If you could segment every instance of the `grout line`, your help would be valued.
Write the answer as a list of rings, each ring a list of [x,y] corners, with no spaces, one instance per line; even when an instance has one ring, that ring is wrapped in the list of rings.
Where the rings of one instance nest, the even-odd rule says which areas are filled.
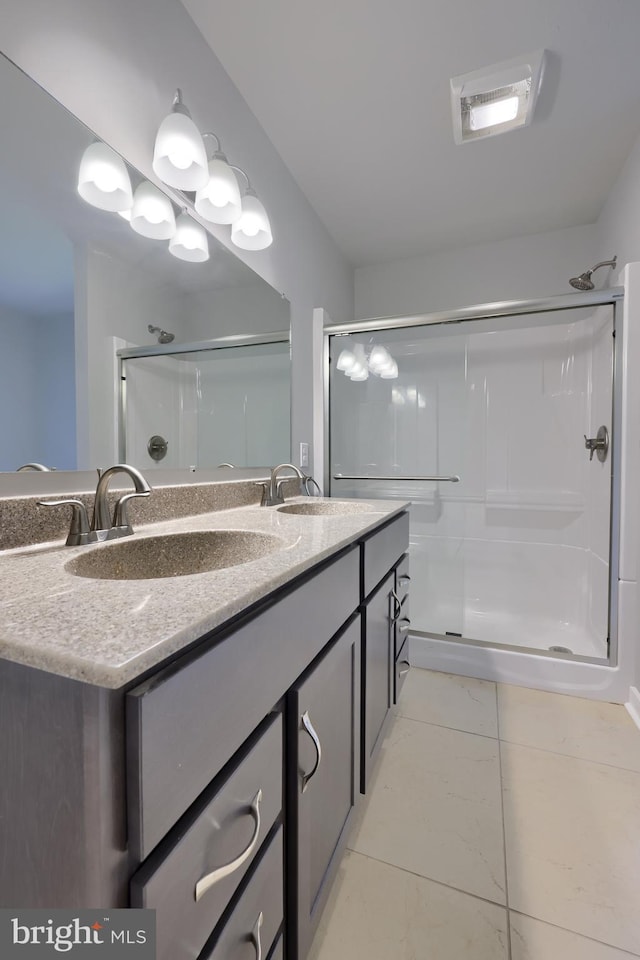
[[[500,738],[500,723],[499,700],[498,686],[496,683],[495,690],[496,720],[498,737],[498,764],[500,783],[500,807],[502,828],[505,884],[505,897],[506,913],[507,935],[507,960],[512,960],[512,952],[511,929],[509,897],[509,883],[507,869],[507,848],[505,814],[504,785],[503,781],[502,760],[502,744]]]
[[[447,724],[416,718],[399,712],[395,714],[396,718],[408,720],[426,725],[450,730],[456,732],[470,735],[492,740],[497,742],[499,738],[491,735],[451,726]]]
[[[633,958],[640,957],[640,954],[634,953],[609,942],[597,939],[573,929],[568,928],[552,922],[533,916],[522,911],[511,908],[511,911],[517,916],[522,916],[537,922],[563,931],[586,940],[620,952],[623,956]]]
[[[570,759],[582,763],[586,763],[593,764],[635,775],[640,777],[640,770],[606,762],[606,761],[555,751],[528,743],[524,743],[517,741],[500,738],[499,743],[511,746],[517,746],[521,748],[533,750],[565,759]]]
[[[378,857],[373,856],[347,846],[349,853],[384,865],[403,872],[427,882],[436,884],[440,886],[496,907],[506,911],[505,903],[493,900],[468,891],[464,889],[434,878],[426,876]],[[508,922],[508,911],[507,913],[507,924]]]

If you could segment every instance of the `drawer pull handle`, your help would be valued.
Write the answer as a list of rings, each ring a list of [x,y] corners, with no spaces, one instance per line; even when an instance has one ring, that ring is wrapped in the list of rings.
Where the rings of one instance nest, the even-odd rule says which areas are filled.
[[[398,634],[402,635],[408,632],[410,628],[410,621],[408,618],[404,618],[398,621],[397,626]]]
[[[255,923],[249,939],[253,942],[256,952],[256,960],[262,960],[262,948],[260,932],[263,921],[263,912],[261,911],[258,916]]]
[[[255,829],[252,837],[246,849],[236,858],[232,861],[216,869],[199,880],[195,888],[195,898],[196,902],[200,900],[208,890],[220,880],[233,873],[251,856],[257,845],[261,827],[260,806],[262,799],[262,790],[260,789],[255,796],[248,811],[255,820]]]
[[[321,744],[318,736],[311,722],[308,711],[305,711],[301,718],[302,723],[312,740],[316,749],[316,761],[311,771],[307,774],[302,774],[302,793],[304,793],[310,781],[316,773],[320,763],[322,755]]]
[[[407,584],[411,581],[411,579],[410,575],[406,574],[399,577],[399,585],[405,586]]]
[[[403,660],[398,662],[398,668],[399,666],[398,673],[399,677],[403,677],[409,672],[411,664],[407,660]],[[400,665],[404,665],[404,669],[400,669]]]
[[[393,622],[397,621],[400,616],[402,606],[402,602],[395,591],[392,588],[390,595],[393,601],[394,607],[392,618]]]

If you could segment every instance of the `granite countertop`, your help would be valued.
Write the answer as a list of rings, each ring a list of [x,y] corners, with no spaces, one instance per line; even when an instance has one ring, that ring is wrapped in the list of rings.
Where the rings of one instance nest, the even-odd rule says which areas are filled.
[[[0,551],[0,658],[114,690],[131,681],[277,589],[409,506],[406,502],[368,500],[371,511],[329,516],[305,516],[284,513],[273,507],[246,506],[149,524],[139,528],[131,539],[110,542],[117,545],[137,539],[191,531],[226,530],[256,531],[280,538],[283,546],[259,559],[219,570],[185,576],[139,580],[104,580],[75,576],[65,568],[72,560],[90,551],[110,549],[111,543],[69,548],[58,542]],[[306,497],[288,502],[309,502]]]

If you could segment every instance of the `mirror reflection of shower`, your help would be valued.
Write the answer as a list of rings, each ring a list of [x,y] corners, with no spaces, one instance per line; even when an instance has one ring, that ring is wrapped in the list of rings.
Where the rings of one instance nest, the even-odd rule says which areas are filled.
[[[157,335],[158,344],[166,344],[170,343],[174,340],[175,336],[174,334],[163,330],[159,327],[148,324],[148,332]]]
[[[604,261],[598,263],[592,268],[581,274],[577,277],[571,278],[568,283],[576,289],[582,291],[589,291],[594,289],[594,284],[590,277],[595,271],[604,266],[615,267],[617,260],[617,256],[614,256],[612,260]]]

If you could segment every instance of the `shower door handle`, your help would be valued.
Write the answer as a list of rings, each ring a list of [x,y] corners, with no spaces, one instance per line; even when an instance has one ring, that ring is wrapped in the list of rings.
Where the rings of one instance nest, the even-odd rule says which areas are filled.
[[[333,474],[333,480],[353,480],[360,481],[377,480],[407,482],[421,481],[436,482],[449,482],[456,483],[461,481],[459,475],[445,476],[366,476],[362,475],[358,476],[339,474]]]

